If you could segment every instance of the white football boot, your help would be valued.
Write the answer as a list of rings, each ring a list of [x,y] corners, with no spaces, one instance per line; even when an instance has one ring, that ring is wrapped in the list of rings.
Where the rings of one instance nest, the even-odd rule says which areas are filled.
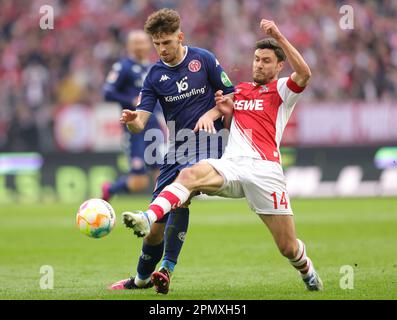
[[[122,214],[123,222],[127,228],[130,228],[134,230],[134,234],[138,237],[144,237],[150,233],[151,225],[151,223],[148,216],[146,212],[138,211],[135,211],[131,212],[123,212]]]

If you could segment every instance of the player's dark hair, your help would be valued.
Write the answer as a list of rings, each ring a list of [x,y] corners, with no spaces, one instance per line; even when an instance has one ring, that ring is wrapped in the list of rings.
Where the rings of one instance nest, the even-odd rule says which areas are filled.
[[[144,30],[151,36],[159,35],[164,34],[172,34],[176,32],[180,28],[180,24],[181,20],[179,15],[177,11],[168,8],[164,8],[152,13],[147,19],[144,26]]]
[[[272,38],[265,38],[267,39],[263,39],[256,42],[256,49],[270,49],[274,51],[276,56],[277,56],[278,62],[287,60],[286,59],[286,56],[283,50],[276,40]]]

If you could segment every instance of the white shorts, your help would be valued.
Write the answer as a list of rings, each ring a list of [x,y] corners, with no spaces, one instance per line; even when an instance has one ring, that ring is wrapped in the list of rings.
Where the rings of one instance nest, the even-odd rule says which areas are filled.
[[[235,158],[207,159],[200,161],[209,163],[224,179],[224,184],[216,193],[210,194],[223,197],[232,198],[239,198],[246,197],[250,207],[254,211],[258,214],[285,215],[293,215],[288,194],[286,188],[285,179],[281,165],[275,162],[245,157],[237,157]]]

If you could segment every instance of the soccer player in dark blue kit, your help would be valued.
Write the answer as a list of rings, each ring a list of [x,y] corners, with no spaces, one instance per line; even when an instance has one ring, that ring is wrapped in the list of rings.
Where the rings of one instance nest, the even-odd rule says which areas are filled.
[[[141,132],[145,127],[152,113],[157,101],[161,104],[168,127],[174,127],[176,134],[176,138],[170,133],[169,150],[160,169],[160,174],[153,194],[153,198],[160,194],[165,187],[171,183],[182,169],[199,161],[205,148],[204,157],[212,157],[219,158],[222,153],[222,142],[212,148],[208,148],[206,136],[198,132],[193,133],[193,129],[201,128],[211,132],[217,131],[217,135],[223,131],[223,125],[220,119],[214,122],[205,120],[204,114],[215,106],[214,94],[217,90],[221,90],[226,94],[232,93],[235,89],[229,79],[212,53],[204,49],[181,45],[185,35],[180,31],[180,17],[176,11],[169,9],[162,9],[149,16],[145,24],[145,31],[152,37],[153,43],[160,59],[151,69],[146,78],[143,86],[141,100],[136,111],[123,110],[121,122],[125,124],[131,132]],[[142,253],[139,260],[136,276],[129,279],[122,280],[112,285],[110,289],[129,289],[150,287],[154,284],[157,292],[166,294],[169,288],[170,278],[181,250],[188,225],[189,210],[187,206],[172,211],[162,219],[150,225],[150,230],[136,235],[145,237],[143,242]],[[133,229],[135,223],[140,223],[136,219],[137,214],[132,212],[123,212],[123,221],[126,226]],[[178,139],[178,133],[187,131],[193,134],[193,139]],[[164,257],[159,272],[154,272],[157,264],[160,260],[165,249]],[[188,156],[186,156],[186,145],[189,141]],[[141,219],[150,219],[142,214]]]
[[[103,89],[103,93],[105,100],[119,103],[122,109],[129,109],[134,110],[138,102],[138,98],[143,85],[144,80],[151,66],[149,60],[149,56],[151,49],[151,42],[149,36],[142,30],[135,30],[128,33],[126,46],[128,57],[122,59],[114,64],[106,79]],[[149,119],[145,130],[139,133],[133,134],[123,125],[126,143],[125,149],[130,165],[130,170],[128,175],[124,175],[120,177],[113,183],[106,182],[102,186],[102,199],[109,201],[112,196],[119,193],[132,193],[146,190],[150,183],[150,178],[149,171],[152,171],[155,180],[158,175],[158,164],[152,164],[149,165],[145,163],[144,155],[145,149],[149,142],[144,142],[144,136],[147,130],[156,128],[160,130],[160,125],[158,117],[162,117],[159,105],[154,113]]]

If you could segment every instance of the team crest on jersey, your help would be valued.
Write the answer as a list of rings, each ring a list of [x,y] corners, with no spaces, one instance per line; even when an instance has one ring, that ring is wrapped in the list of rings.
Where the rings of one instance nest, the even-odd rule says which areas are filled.
[[[260,91],[259,89],[259,93],[268,92],[269,92],[269,88],[265,85],[262,85]]]
[[[197,72],[201,69],[201,65],[200,61],[199,61],[195,59],[196,60],[192,60],[189,64],[188,67],[189,71],[193,72]]]

